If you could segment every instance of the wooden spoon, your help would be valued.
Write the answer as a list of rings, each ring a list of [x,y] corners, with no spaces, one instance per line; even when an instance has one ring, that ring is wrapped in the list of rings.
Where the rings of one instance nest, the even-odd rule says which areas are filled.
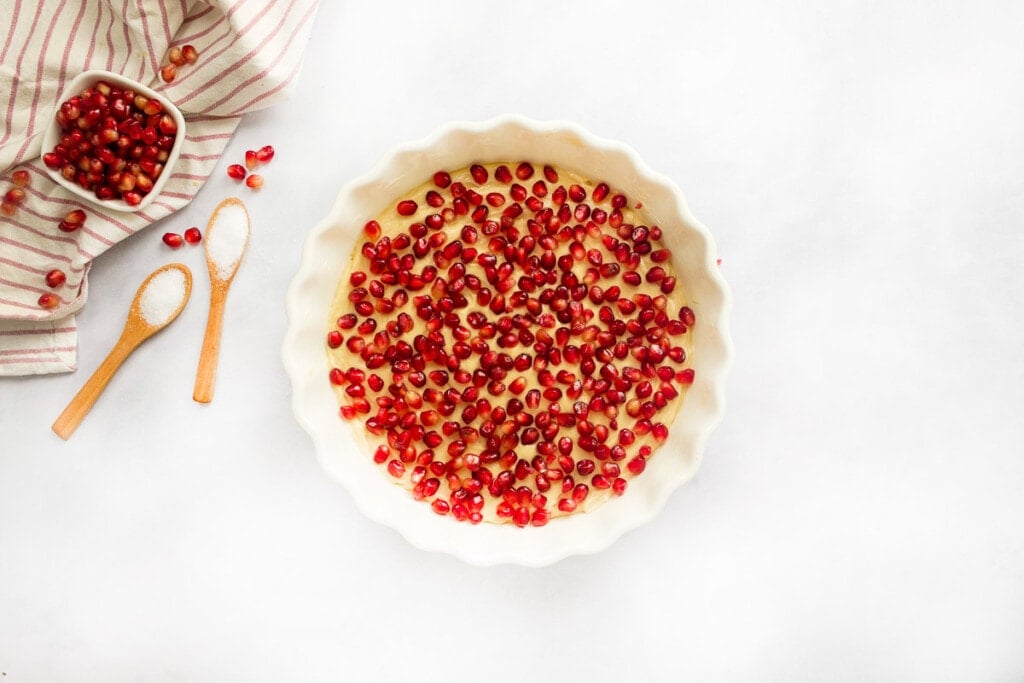
[[[193,397],[196,402],[209,403],[213,396],[219,353],[224,307],[228,291],[246,248],[250,231],[249,216],[243,203],[238,198],[228,198],[217,206],[207,226],[205,242],[206,258],[211,281],[210,309],[196,377]]]
[[[177,263],[172,263],[158,269],[149,275],[139,287],[132,302],[124,329],[120,337],[108,355],[52,425],[52,430],[63,439],[67,440],[86,416],[123,362],[141,343],[171,323],[179,314],[189,299],[192,283],[192,275],[187,266]],[[180,289],[183,280],[183,295]],[[174,299],[180,295],[180,302]]]

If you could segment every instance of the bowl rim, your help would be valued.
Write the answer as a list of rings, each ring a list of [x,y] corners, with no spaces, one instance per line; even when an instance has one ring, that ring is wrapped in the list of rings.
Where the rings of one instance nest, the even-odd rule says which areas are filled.
[[[392,147],[371,169],[343,184],[328,214],[305,235],[299,266],[288,287],[285,302],[287,327],[280,353],[292,387],[291,405],[294,417],[311,438],[317,460],[328,475],[343,485],[363,515],[395,530],[412,545],[426,551],[447,553],[473,565],[515,564],[536,567],[552,564],[570,556],[601,552],[627,532],[646,523],[658,515],[670,496],[698,470],[707,441],[724,416],[724,392],[726,379],[733,363],[734,353],[728,322],[732,307],[732,295],[718,267],[716,246],[709,230],[693,216],[680,190],[670,179],[650,169],[630,146],[620,142],[597,137],[576,123],[562,120],[539,121],[516,114],[506,114],[480,121],[457,120],[443,124],[424,137]],[[532,134],[560,133],[573,136],[599,151],[624,155],[644,182],[652,183],[670,192],[679,219],[701,240],[704,250],[703,267],[698,276],[708,278],[721,301],[713,320],[703,317],[703,324],[713,326],[713,339],[718,345],[719,364],[711,371],[702,368],[698,376],[703,385],[701,396],[709,405],[704,421],[692,431],[692,467],[663,486],[642,515],[612,517],[609,523],[595,533],[556,546],[521,543],[503,549],[461,543],[453,534],[424,533],[424,525],[414,524],[359,488],[327,457],[332,444],[326,443],[325,427],[303,412],[305,393],[317,380],[327,383],[323,371],[313,377],[300,350],[300,310],[307,295],[307,286],[325,260],[318,246],[338,222],[344,206],[360,190],[381,182],[386,171],[407,155],[419,155],[441,144],[452,135],[490,133],[508,126]],[[554,524],[537,529],[513,530],[521,534],[542,533]],[[594,517],[611,505],[605,505],[594,512],[567,518]],[[327,321],[328,311],[323,309],[323,322]],[[382,485],[391,485],[381,476]]]
[[[186,135],[186,124],[184,116],[174,103],[165,96],[131,78],[107,70],[95,69],[81,72],[69,82],[59,96],[56,105],[51,112],[44,133],[42,143],[42,153],[46,153],[53,149],[60,136],[60,127],[55,120],[55,116],[61,105],[71,97],[83,91],[91,84],[102,80],[130,89],[151,99],[157,99],[174,119],[178,129],[174,145],[170,151],[162,173],[154,184],[153,188],[135,207],[120,199],[112,200],[100,200],[95,194],[64,178],[58,171],[43,164],[42,167],[54,181],[69,191],[97,206],[121,212],[130,213],[140,212],[156,199],[172,174],[172,170],[178,160]]]

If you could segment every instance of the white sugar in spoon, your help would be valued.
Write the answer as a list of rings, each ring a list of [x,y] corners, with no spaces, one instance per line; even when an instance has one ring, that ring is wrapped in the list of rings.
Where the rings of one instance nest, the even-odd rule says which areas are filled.
[[[246,248],[250,232],[250,219],[244,204],[238,198],[229,198],[220,203],[216,208],[208,223],[205,242],[206,258],[211,281],[210,309],[198,367],[193,397],[196,402],[208,403],[212,400],[218,363],[224,307],[228,291]]]
[[[63,439],[67,440],[86,416],[123,362],[141,343],[171,323],[179,314],[187,302],[191,292],[192,278],[191,272],[184,264],[172,263],[151,273],[140,286],[132,302],[124,330],[112,350],[52,425],[52,430]]]

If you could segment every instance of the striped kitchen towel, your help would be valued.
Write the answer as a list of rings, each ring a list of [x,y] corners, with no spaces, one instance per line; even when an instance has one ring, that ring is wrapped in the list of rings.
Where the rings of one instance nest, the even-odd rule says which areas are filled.
[[[86,277],[91,261],[112,245],[185,206],[212,172],[243,114],[269,106],[282,97],[299,70],[319,0],[5,0],[3,13],[11,23],[0,22],[0,114],[0,196],[12,187],[12,173],[24,168],[30,175],[25,197],[11,216],[0,213],[0,375],[24,375],[75,370],[77,330],[74,316],[87,298]],[[104,212],[52,182],[41,164],[41,139],[67,82],[89,68],[113,71],[149,86],[177,105],[187,120],[187,133],[181,157],[160,195],[140,213]],[[158,74],[167,61],[168,47],[191,44],[200,52],[197,63],[179,67],[177,77],[168,85]],[[89,215],[84,228],[72,233],[61,232],[56,225],[73,208],[84,208]],[[47,287],[44,275],[55,268],[65,272],[68,280],[56,290]],[[37,301],[47,291],[60,297],[58,307],[45,311]]]

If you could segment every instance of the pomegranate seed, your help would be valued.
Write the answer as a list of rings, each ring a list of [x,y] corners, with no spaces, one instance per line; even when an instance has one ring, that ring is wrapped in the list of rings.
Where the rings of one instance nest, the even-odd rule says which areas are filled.
[[[232,178],[237,180],[241,180],[245,178],[247,174],[246,168],[239,164],[233,164],[227,167],[227,175]]]
[[[168,55],[168,60],[172,65],[179,66],[183,66],[186,62],[181,47],[177,46],[169,48]]]
[[[268,163],[275,157],[275,148],[267,144],[256,151],[256,159],[261,163]]]
[[[186,242],[193,245],[200,243],[202,239],[202,234],[198,227],[193,226],[185,230],[183,237]]]
[[[405,216],[409,216],[413,214],[417,211],[418,207],[417,203],[412,200],[403,200],[397,203],[396,209],[399,215]]]
[[[183,242],[182,236],[176,233],[168,232],[162,236],[162,241],[169,247],[176,249],[182,246]]]
[[[157,124],[157,128],[162,135],[173,135],[178,132],[178,124],[170,114],[166,114],[160,118],[160,120]],[[156,166],[152,161],[150,162],[151,170],[156,167]]]
[[[651,433],[654,439],[659,442],[664,442],[668,436],[668,427],[662,423],[655,423],[652,427]]]
[[[48,310],[56,308],[60,304],[60,300],[56,295],[49,293],[44,293],[39,297],[37,302],[40,307]]]
[[[659,249],[651,252],[649,256],[651,260],[657,263],[661,263],[665,262],[669,260],[671,256],[671,252],[667,249]]]
[[[68,224],[78,226],[84,224],[87,216],[84,210],[80,209],[75,209],[66,214],[63,220]]]
[[[246,150],[244,154],[245,165],[247,169],[251,170],[256,168],[258,166],[259,162],[256,151],[254,150]]]
[[[516,177],[521,180],[526,180],[532,177],[534,173],[533,165],[527,162],[522,162],[517,167],[515,173]]]
[[[374,220],[369,220],[364,226],[364,233],[372,239],[376,239],[380,237],[381,233],[381,227],[378,221]]]
[[[327,343],[330,348],[338,348],[341,344],[343,340],[343,337],[340,332],[332,330],[327,335]]]
[[[161,79],[165,82],[171,82],[175,79],[176,75],[176,68],[174,64],[167,64],[161,68],[160,73]]]
[[[190,64],[195,64],[198,59],[198,52],[195,47],[190,44],[187,44],[182,47],[182,55],[186,62]]]
[[[66,275],[61,269],[55,269],[48,272],[45,277],[45,281],[48,287],[53,288],[61,287],[66,281]]]
[[[494,172],[494,176],[497,181],[507,184],[512,181],[512,175],[507,166],[503,165],[498,165]]]
[[[264,184],[264,180],[262,176],[258,174],[252,174],[247,177],[245,181],[246,186],[255,191],[260,190]]]
[[[449,173],[442,170],[435,173],[433,177],[434,184],[438,187],[444,189],[449,187],[451,183],[451,178]]]
[[[18,187],[25,187],[29,185],[30,181],[30,177],[28,171],[24,170],[17,170],[12,173],[11,180],[14,185]]]
[[[488,172],[485,167],[479,164],[473,164],[470,168],[470,173],[476,183],[480,185],[486,183],[489,176]]]

